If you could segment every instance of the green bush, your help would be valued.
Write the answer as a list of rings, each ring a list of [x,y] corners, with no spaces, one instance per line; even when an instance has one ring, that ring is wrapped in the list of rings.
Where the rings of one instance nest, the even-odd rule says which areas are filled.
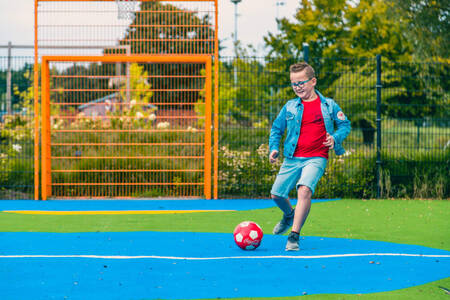
[[[33,134],[34,134],[33,125],[33,118],[19,114],[7,115],[3,117],[3,122],[0,122],[0,186],[3,190],[2,194],[5,193],[9,195],[15,194],[16,192],[20,194],[19,198],[32,198],[31,194],[34,190],[34,159],[33,155],[34,151]]]
[[[382,167],[380,171],[380,185],[382,197],[410,198],[448,198],[450,194],[448,187],[450,183],[450,148],[445,153],[444,163],[439,155],[443,152],[439,150],[424,152],[414,151],[407,157],[386,152],[382,152]],[[280,161],[276,164],[270,164],[268,160],[268,146],[263,144],[251,151],[237,150],[231,150],[227,147],[222,147],[219,152],[219,193],[221,197],[269,197],[270,190],[280,166]],[[315,198],[333,198],[337,197],[354,198],[372,198],[377,196],[377,175],[376,152],[369,147],[363,146],[348,151],[342,156],[331,155],[324,175],[316,187]],[[290,197],[296,197],[295,189],[290,192]],[[434,157],[435,161],[429,159]],[[395,176],[391,174],[400,174]]]
[[[281,163],[280,161],[274,164],[270,164],[268,159],[269,151],[268,145],[262,144],[257,148],[252,151],[230,150],[228,146],[222,146],[219,151],[219,193],[221,197],[233,196],[252,197],[268,197],[270,193],[270,188],[274,180]]]
[[[334,198],[338,197],[355,198],[369,198],[375,196],[376,178],[376,158],[374,154],[368,154],[363,151],[347,151],[344,155],[337,157],[331,154],[328,162],[327,167],[323,177],[318,183],[314,197],[319,198]]]

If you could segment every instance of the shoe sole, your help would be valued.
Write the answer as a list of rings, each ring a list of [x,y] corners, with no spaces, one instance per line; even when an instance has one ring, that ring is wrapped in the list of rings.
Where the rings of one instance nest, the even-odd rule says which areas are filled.
[[[299,245],[299,241],[292,242],[288,240],[288,242],[287,242],[285,250],[288,251],[299,251],[300,249]]]
[[[301,249],[299,248],[286,248],[285,251],[298,251]]]

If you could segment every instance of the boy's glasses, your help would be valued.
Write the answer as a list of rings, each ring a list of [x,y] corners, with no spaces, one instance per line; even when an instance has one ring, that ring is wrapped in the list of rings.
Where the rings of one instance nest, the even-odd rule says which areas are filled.
[[[313,79],[311,78],[309,79],[304,81],[292,82],[291,85],[293,87],[298,87],[302,86],[311,80]]]

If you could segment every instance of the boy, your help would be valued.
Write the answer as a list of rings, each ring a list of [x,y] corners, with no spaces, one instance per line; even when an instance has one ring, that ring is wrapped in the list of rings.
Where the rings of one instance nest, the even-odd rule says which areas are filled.
[[[345,153],[342,143],[349,133],[351,129],[349,121],[335,101],[320,94],[315,88],[317,81],[313,67],[304,62],[290,66],[290,77],[292,88],[298,97],[287,102],[283,107],[273,123],[269,139],[269,146],[270,150],[269,159],[272,164],[277,160],[281,138],[287,130],[283,153],[285,158],[271,190],[271,196],[284,214],[282,220],[274,227],[273,234],[282,234],[292,227],[286,246],[286,251],[299,251],[299,235],[309,213],[311,205],[311,199],[317,183],[324,173],[328,157],[328,151],[334,149],[337,156]],[[289,192],[295,186],[297,190],[298,200],[295,211],[288,198]],[[336,132],[333,128],[336,123]]]

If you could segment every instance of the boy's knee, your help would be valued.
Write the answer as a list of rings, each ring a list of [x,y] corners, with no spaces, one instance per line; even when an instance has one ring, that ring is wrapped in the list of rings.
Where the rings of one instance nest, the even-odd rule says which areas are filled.
[[[307,196],[312,195],[312,192],[310,188],[306,186],[302,185],[300,187],[299,185],[298,191],[298,195],[301,196]]]

